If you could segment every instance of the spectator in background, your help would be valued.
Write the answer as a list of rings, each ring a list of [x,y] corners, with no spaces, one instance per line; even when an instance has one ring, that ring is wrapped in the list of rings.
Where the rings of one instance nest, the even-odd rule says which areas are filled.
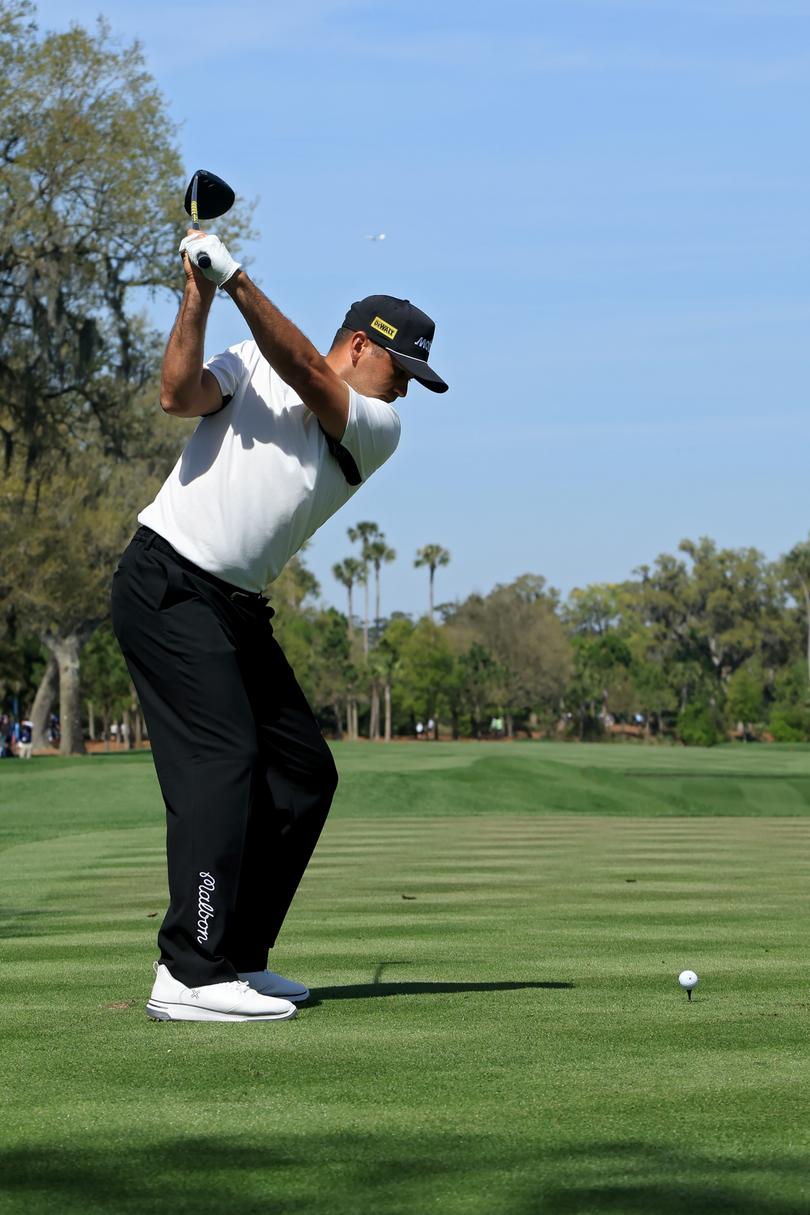
[[[421,720],[418,720],[415,727],[417,741],[421,740],[423,736],[424,732],[424,726]]]
[[[25,759],[31,759],[33,750],[33,723],[27,718],[22,720],[19,727],[18,752],[19,757]]]

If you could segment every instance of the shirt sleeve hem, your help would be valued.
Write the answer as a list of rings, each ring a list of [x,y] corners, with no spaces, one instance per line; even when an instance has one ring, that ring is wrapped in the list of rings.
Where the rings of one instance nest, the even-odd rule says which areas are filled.
[[[213,365],[205,364],[205,369],[209,371],[216,379],[223,397],[223,406],[231,400],[233,395],[229,390],[231,385],[227,382],[228,378],[224,374],[224,370],[219,368],[215,363]]]

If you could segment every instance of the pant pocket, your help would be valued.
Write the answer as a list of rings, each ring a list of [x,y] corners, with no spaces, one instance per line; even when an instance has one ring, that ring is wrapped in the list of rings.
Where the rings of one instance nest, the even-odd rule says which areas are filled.
[[[197,599],[201,597],[194,585],[191,577],[175,562],[168,560],[163,565],[164,582],[162,592],[157,607],[158,612],[165,612],[178,605]]]
[[[111,604],[114,630],[120,641],[131,625],[136,625],[151,613],[159,611],[167,593],[168,572],[163,563],[152,559],[147,553],[126,551],[113,575],[111,593]]]

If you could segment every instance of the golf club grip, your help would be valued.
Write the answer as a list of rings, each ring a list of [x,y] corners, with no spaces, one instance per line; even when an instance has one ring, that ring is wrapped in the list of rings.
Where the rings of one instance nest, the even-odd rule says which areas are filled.
[[[192,181],[191,190],[191,207],[192,227],[199,231],[198,199],[198,188],[199,174],[195,174]],[[203,252],[198,255],[197,262],[198,268],[203,269],[209,268],[211,264],[210,256]]]

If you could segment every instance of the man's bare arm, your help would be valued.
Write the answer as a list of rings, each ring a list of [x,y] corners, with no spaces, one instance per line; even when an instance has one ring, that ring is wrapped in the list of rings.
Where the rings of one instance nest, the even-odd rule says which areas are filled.
[[[188,258],[184,257],[187,281],[179,312],[168,342],[162,365],[160,399],[163,410],[171,415],[188,418],[203,416],[221,408],[223,400],[221,389],[214,375],[203,367],[206,320],[217,288],[190,265]]]
[[[324,431],[339,441],[345,432],[349,411],[349,393],[347,385],[332,369],[324,358],[298,328],[282,314],[240,268],[223,286],[243,315],[263,356],[283,380],[298,393],[304,403],[317,417]]]

